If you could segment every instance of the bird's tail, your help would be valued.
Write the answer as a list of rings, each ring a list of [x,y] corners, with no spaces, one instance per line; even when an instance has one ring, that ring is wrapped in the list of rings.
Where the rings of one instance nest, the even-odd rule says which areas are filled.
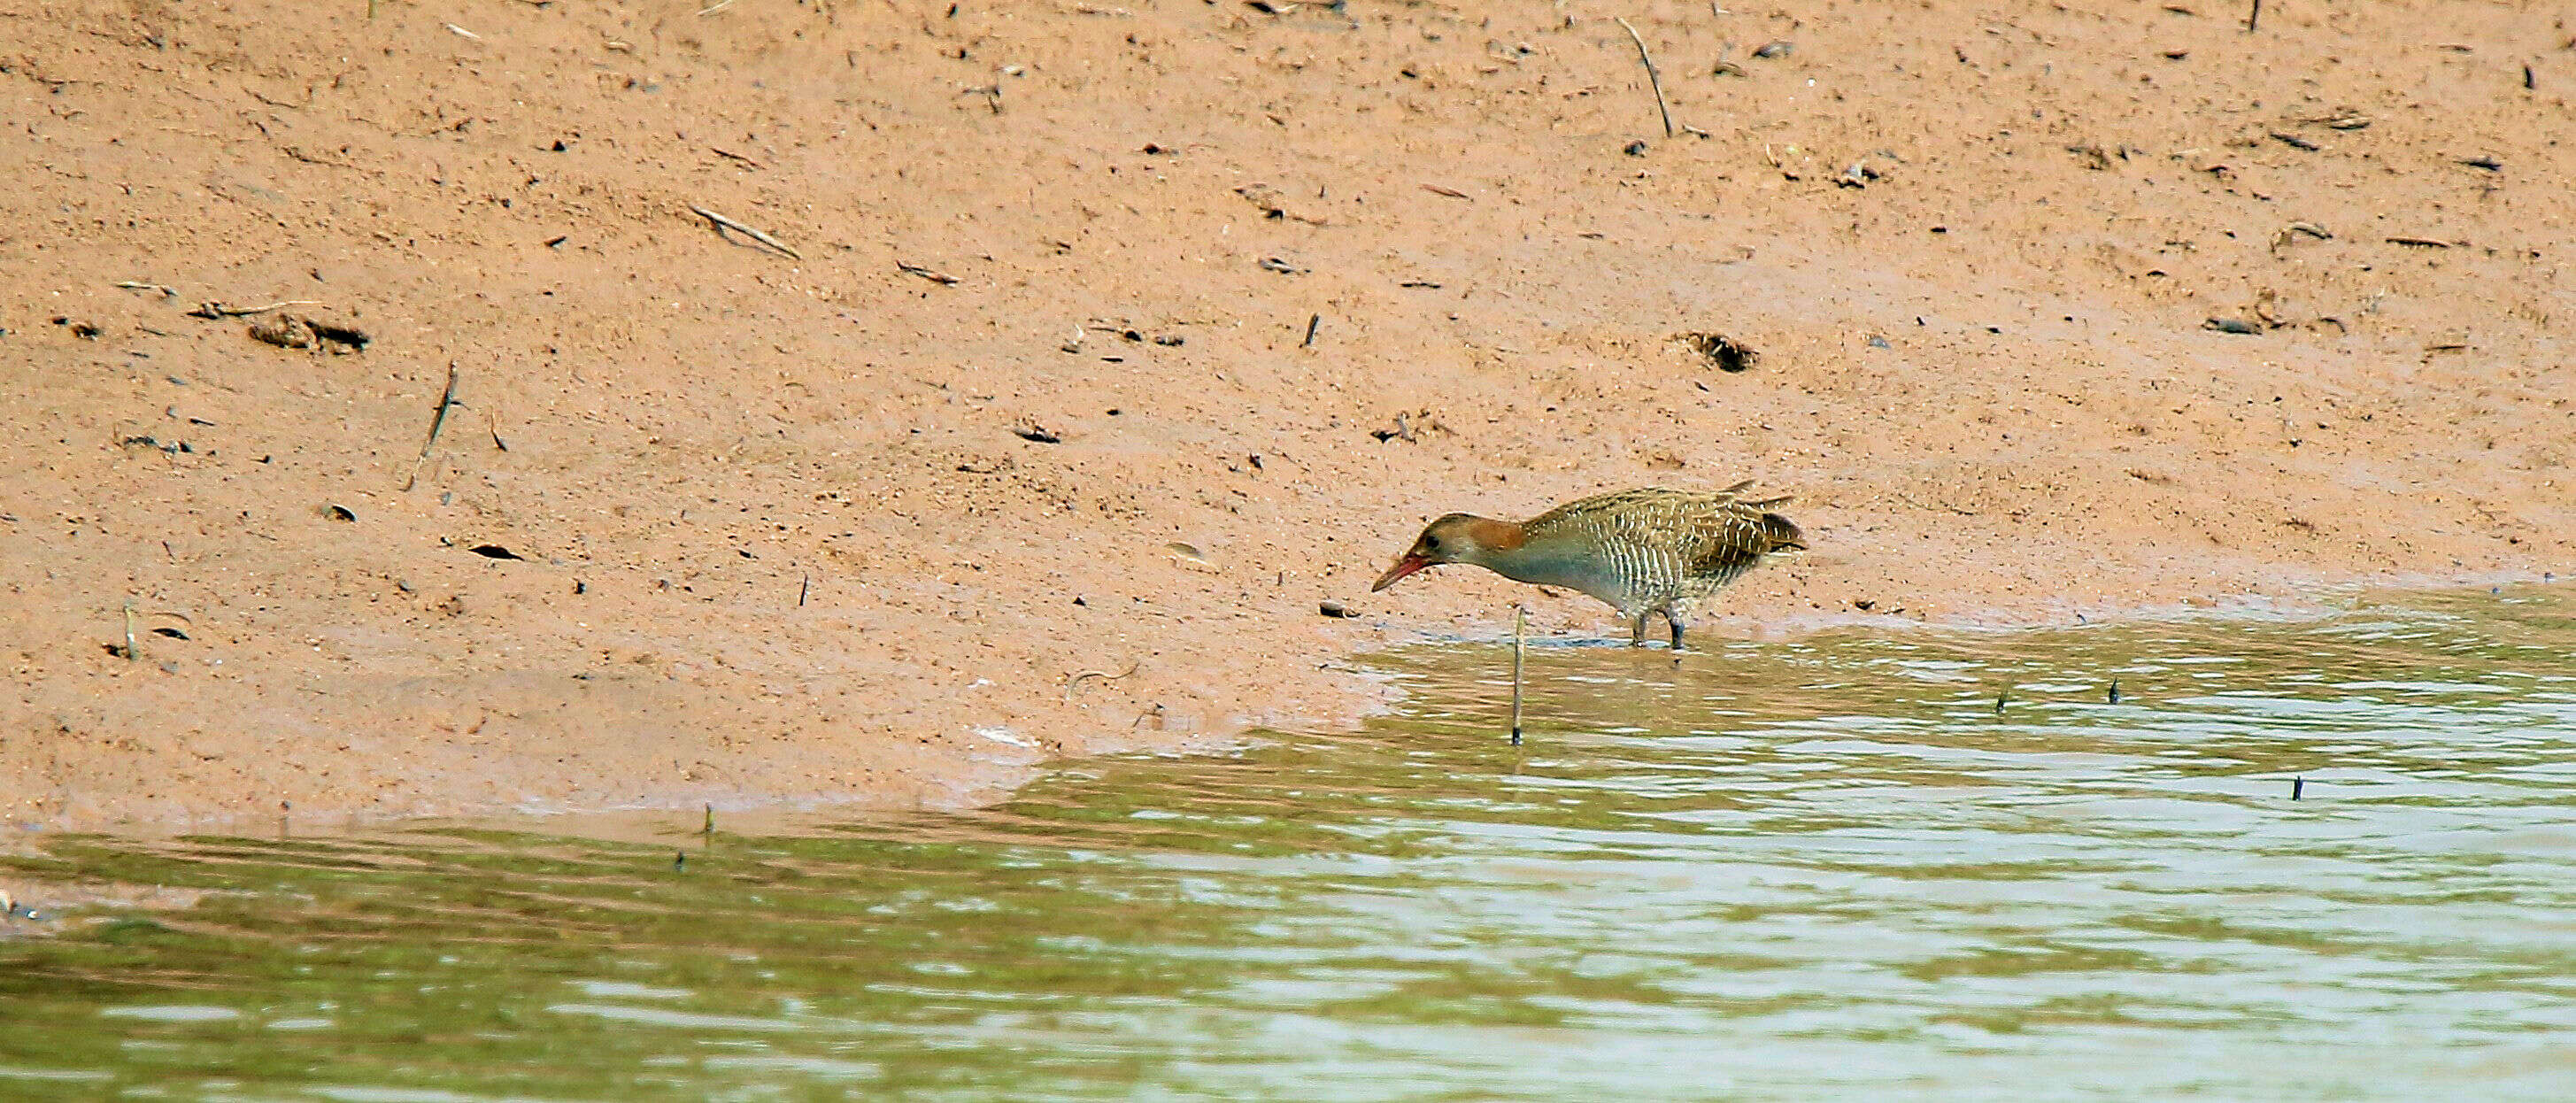
[[[1760,516],[1765,538],[1769,544],[1768,552],[1797,551],[1807,550],[1804,533],[1796,524],[1780,514],[1765,512]]]

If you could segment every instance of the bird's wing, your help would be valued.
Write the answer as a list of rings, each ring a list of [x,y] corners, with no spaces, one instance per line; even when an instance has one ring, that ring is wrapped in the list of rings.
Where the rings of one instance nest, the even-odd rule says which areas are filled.
[[[1733,497],[1753,484],[1750,480],[1716,493],[1646,487],[1611,492],[1565,503],[1525,523],[1534,538],[1561,530],[1584,533],[1606,545],[1617,545],[1677,560],[1692,572],[1741,570],[1761,555],[1800,538],[1795,526],[1765,510],[1792,500],[1787,495],[1744,502]]]
[[[1680,526],[1688,546],[1683,550],[1690,574],[1696,577],[1731,577],[1752,566],[1761,556],[1775,549],[1774,530],[1761,510],[1742,503],[1727,503],[1694,512],[1688,526]]]
[[[1578,529],[1605,523],[1605,519],[1618,517],[1671,492],[1649,487],[1609,492],[1561,504],[1525,522],[1525,527],[1534,533],[1562,527]]]

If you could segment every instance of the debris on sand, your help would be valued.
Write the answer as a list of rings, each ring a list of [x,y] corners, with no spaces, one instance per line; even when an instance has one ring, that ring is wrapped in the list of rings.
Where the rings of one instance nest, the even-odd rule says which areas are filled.
[[[1758,362],[1759,354],[1754,350],[1722,334],[1694,331],[1676,334],[1673,339],[1721,371],[1736,373],[1746,371]]]
[[[372,340],[369,334],[356,328],[292,313],[275,313],[254,320],[246,330],[253,339],[282,348],[297,349],[316,349],[337,354],[363,351]]]

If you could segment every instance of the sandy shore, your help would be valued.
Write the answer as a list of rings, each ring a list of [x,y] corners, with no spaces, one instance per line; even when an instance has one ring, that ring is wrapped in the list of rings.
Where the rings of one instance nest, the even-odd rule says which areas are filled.
[[[1275,725],[1341,725],[1385,700],[1345,657],[1423,635],[1492,633],[1522,596],[1545,631],[1616,632],[1605,609],[1451,568],[1374,597],[1365,586],[1431,514],[1524,514],[1600,488],[1752,479],[1787,494],[1816,548],[1730,590],[1716,632],[1741,636],[1852,622],[2033,623],[2309,595],[2346,582],[2535,576],[2576,564],[2576,385],[2564,363],[2576,68],[2548,11],[2411,2],[2265,13],[2176,5],[1441,6],[1198,3],[584,5],[122,4],[27,2],[0,18],[0,534],[0,641],[14,674],[0,702],[0,792],[13,824],[72,827],[486,811],[814,801],[941,805],[985,799],[1047,759]],[[365,332],[364,350],[277,348],[247,331],[283,312]],[[1741,373],[1699,355],[1688,334],[1721,334],[1760,353]],[[1630,17],[1660,65],[1672,137],[1617,15]],[[453,365],[459,401],[420,460]],[[693,207],[765,233],[794,255],[714,226]]]

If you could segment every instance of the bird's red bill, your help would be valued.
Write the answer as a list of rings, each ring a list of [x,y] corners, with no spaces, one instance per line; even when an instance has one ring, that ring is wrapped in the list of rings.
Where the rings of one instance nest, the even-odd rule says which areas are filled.
[[[1405,577],[1420,570],[1429,565],[1427,560],[1409,556],[1399,560],[1375,581],[1372,587],[1372,592],[1383,591]]]

